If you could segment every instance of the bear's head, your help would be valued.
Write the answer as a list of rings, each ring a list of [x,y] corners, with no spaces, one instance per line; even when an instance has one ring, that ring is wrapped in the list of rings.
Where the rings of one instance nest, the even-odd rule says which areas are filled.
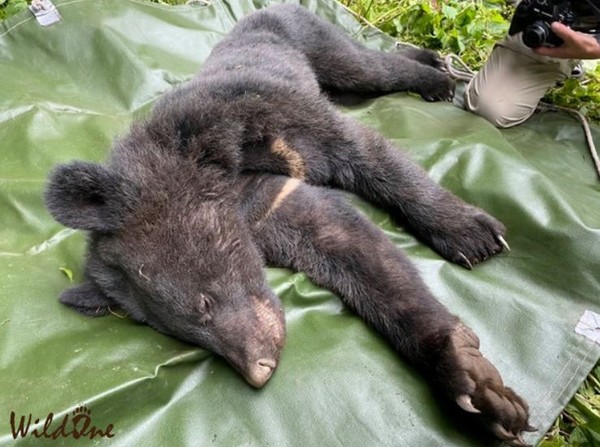
[[[162,332],[194,344],[223,356],[252,386],[261,387],[269,379],[277,365],[285,336],[285,320],[280,302],[267,285],[263,268],[263,261],[242,215],[236,194],[232,192],[233,176],[209,166],[199,171],[194,163],[182,163],[175,158],[146,156],[144,163],[122,162],[107,166],[84,162],[60,165],[51,173],[46,192],[46,203],[52,215],[63,225],[89,232],[88,253],[84,283],[63,292],[61,302],[88,316],[106,315],[111,309],[121,309],[133,319],[147,324]]]

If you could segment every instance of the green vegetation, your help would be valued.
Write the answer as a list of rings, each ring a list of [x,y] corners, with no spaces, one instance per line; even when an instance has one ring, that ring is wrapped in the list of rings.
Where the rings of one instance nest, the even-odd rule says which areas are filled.
[[[458,55],[474,70],[482,66],[495,43],[507,33],[509,24],[508,18],[511,12],[504,0],[473,1],[455,0],[436,1],[404,0],[343,0],[342,2],[370,23],[397,39],[423,47],[438,50],[444,54],[453,53]]]
[[[437,50],[444,54],[453,53],[459,55],[474,71],[482,66],[494,44],[506,34],[512,10],[504,0],[343,0],[341,1],[365,20],[398,39]],[[555,422],[539,447],[589,447],[600,446],[600,366],[596,366],[565,410]],[[578,109],[596,122],[600,122],[600,64],[587,73],[587,79],[581,82],[573,79],[567,80],[562,88],[553,89],[545,98],[556,104]],[[29,3],[25,0],[0,0],[0,21],[26,8]],[[183,4],[186,0],[148,0],[163,4]],[[70,273],[65,269],[65,275]]]
[[[22,10],[27,8],[28,4],[27,0],[0,0],[0,20],[3,20],[10,16],[11,16]]]
[[[593,447],[600,446],[600,365],[596,366],[563,412],[555,422],[546,435],[539,447]]]

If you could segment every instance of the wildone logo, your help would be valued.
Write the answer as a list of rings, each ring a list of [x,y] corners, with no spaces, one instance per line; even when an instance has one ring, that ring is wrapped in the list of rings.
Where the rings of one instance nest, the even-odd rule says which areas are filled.
[[[113,424],[108,425],[102,430],[92,425],[91,410],[82,404],[74,410],[71,414],[66,414],[59,425],[53,424],[54,418],[54,414],[50,413],[46,416],[43,427],[30,430],[32,423],[36,425],[40,423],[40,418],[33,419],[33,414],[21,415],[17,424],[17,416],[15,412],[11,410],[10,419],[10,426],[13,439],[24,438],[29,435],[38,438],[56,439],[61,438],[71,438],[76,439],[85,438],[92,439],[96,437],[101,438],[113,438]]]

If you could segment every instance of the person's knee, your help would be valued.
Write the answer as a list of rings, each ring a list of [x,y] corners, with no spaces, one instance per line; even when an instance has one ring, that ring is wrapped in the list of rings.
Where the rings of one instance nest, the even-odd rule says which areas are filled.
[[[480,91],[477,95],[473,90],[466,89],[466,105],[467,109],[474,113],[483,117],[496,127],[501,128],[508,128],[522,123],[534,113],[536,107],[522,102],[515,98],[499,96],[497,92]]]
[[[480,105],[480,109],[477,113],[485,118],[496,127],[501,128],[507,128],[515,126],[522,123],[534,113],[536,107],[529,107],[522,104],[513,104],[497,101],[497,98],[495,102],[489,101]]]
[[[525,121],[534,113],[540,100],[548,89],[558,81],[565,78],[571,70],[569,61],[557,61],[539,57],[533,53],[529,48],[525,48],[521,41],[515,37],[509,37],[495,47],[485,65],[468,84],[465,93],[466,108],[474,113],[484,117],[498,128],[505,128],[515,126]]]

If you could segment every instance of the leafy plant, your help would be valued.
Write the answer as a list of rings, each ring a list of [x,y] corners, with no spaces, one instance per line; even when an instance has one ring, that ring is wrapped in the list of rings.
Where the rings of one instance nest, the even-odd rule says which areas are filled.
[[[587,71],[584,80],[570,79],[566,80],[561,87],[551,89],[546,95],[544,100],[559,106],[567,107],[579,110],[582,113],[587,116],[596,123],[600,122],[600,65],[596,65],[593,69]]]
[[[506,35],[509,25],[510,8],[506,6],[505,0],[448,0],[440,1],[402,0],[343,0],[344,4],[352,9],[370,23],[402,41],[447,53],[457,54],[473,69],[481,68],[496,42]]]
[[[27,8],[28,4],[27,0],[0,0],[0,20],[4,20],[4,19],[17,13]]]
[[[573,398],[564,411],[555,422],[540,445],[540,447],[595,447],[600,445],[600,366],[597,365]]]

